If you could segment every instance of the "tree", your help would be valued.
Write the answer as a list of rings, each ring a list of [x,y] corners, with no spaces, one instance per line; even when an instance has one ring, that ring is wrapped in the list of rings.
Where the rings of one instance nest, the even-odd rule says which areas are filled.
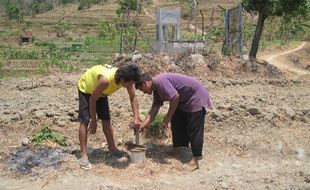
[[[123,14],[127,14],[129,17],[129,14],[133,11],[137,11],[138,5],[137,7],[138,0],[118,0],[119,7],[118,8],[116,11],[117,14],[119,15]]]
[[[119,3],[118,10],[117,8],[116,12],[118,15],[118,17],[121,21],[120,26],[119,24],[120,36],[121,45],[120,52],[122,53],[124,49],[126,52],[131,51],[135,51],[137,43],[138,37],[139,27],[140,23],[139,18],[139,13],[141,12],[142,8],[141,0],[118,0],[118,5]],[[130,18],[130,14],[135,11],[136,15],[134,16],[136,17]],[[133,31],[136,30],[136,32]]]
[[[18,5],[13,2],[8,1],[5,8],[6,8],[6,14],[9,19],[13,19],[20,20],[22,19],[20,12],[20,7],[19,9]]]
[[[286,17],[295,17],[301,15],[305,15],[308,13],[309,9],[309,0],[243,0],[242,5],[243,3],[243,7],[247,10],[258,12],[258,17],[257,24],[255,32],[250,51],[249,58],[252,59],[256,59],[256,55],[258,50],[259,44],[260,39],[263,31],[264,25],[265,20],[269,17],[273,16]]]

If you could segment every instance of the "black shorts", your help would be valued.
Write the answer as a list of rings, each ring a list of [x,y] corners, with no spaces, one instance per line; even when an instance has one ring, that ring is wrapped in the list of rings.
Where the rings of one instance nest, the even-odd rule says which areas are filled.
[[[89,94],[84,93],[79,90],[78,89],[79,103],[79,115],[78,117],[80,122],[84,123],[87,126],[90,120],[89,105],[89,99],[91,95]],[[98,118],[98,119],[105,120],[110,120],[110,113],[109,108],[108,97],[106,96],[99,98],[96,103],[96,111]]]
[[[197,157],[202,156],[203,141],[204,129],[205,118],[206,112],[204,108],[201,110],[196,112],[190,113],[192,112],[186,112],[179,109],[176,109],[176,110],[172,117],[171,123],[172,135],[173,147],[179,147],[183,146],[187,147],[190,143],[193,155],[193,156]]]

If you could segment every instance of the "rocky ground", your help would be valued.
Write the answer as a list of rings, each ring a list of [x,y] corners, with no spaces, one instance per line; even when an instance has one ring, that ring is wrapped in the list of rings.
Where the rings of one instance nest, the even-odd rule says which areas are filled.
[[[141,164],[132,164],[128,157],[117,159],[108,155],[105,140],[101,130],[89,138],[89,153],[93,168],[87,172],[80,169],[77,162],[79,155],[77,110],[78,102],[76,83],[82,73],[62,74],[54,74],[46,76],[35,76],[27,78],[7,79],[0,80],[0,116],[0,162],[0,189],[184,189],[310,189],[310,75],[295,79],[286,78],[278,69],[267,63],[253,63],[232,59],[225,61],[206,57],[206,63],[199,63],[191,65],[183,59],[166,57],[156,58],[148,54],[148,58],[136,63],[146,71],[151,71],[155,74],[164,71],[175,71],[188,74],[198,79],[209,89],[213,102],[213,108],[208,110],[205,128],[204,159],[200,162],[201,169],[191,172],[187,171],[185,164],[190,160],[190,150],[184,150],[184,156],[178,159],[170,156],[168,152],[171,148],[170,132],[162,139],[143,138],[142,142],[147,146],[147,160]],[[10,155],[20,147],[22,139],[29,138],[44,125],[48,125],[54,130],[60,132],[66,136],[69,144],[67,148],[61,148],[63,155],[60,167],[47,170],[33,169],[32,173],[23,175],[14,171],[9,167],[8,162]],[[131,111],[127,93],[122,89],[109,98],[116,139],[119,148],[125,150],[124,143],[134,139],[133,132],[127,127],[131,120]],[[138,92],[140,112],[147,112],[151,105],[151,97]],[[170,65],[163,69],[161,64]],[[167,105],[160,112],[165,113]],[[226,71],[224,65],[230,65]]]

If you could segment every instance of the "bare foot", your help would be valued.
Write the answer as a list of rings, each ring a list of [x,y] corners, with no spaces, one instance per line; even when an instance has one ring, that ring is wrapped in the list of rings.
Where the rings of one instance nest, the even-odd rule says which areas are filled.
[[[196,170],[200,168],[199,167],[198,163],[195,163],[191,162],[186,165],[186,169],[191,172]]]
[[[186,166],[187,170],[192,171],[199,169],[198,158],[197,157],[193,157],[193,158]]]

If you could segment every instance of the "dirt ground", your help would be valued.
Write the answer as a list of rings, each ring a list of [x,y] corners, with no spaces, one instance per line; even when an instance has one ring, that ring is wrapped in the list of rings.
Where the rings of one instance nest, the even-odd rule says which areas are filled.
[[[184,150],[184,154],[180,159],[168,155],[171,148],[171,135],[167,131],[167,137],[162,139],[142,138],[142,142],[147,148],[147,158],[143,164],[132,164],[127,156],[119,159],[109,156],[103,134],[100,130],[94,135],[89,137],[89,157],[92,164],[92,170],[86,171],[80,169],[77,162],[79,154],[77,111],[78,101],[76,83],[82,73],[62,74],[54,74],[47,76],[35,76],[27,78],[9,79],[0,80],[0,116],[0,162],[0,190],[19,189],[96,189],[100,190],[107,189],[310,189],[310,73],[303,68],[303,73],[280,71],[268,63],[258,64],[253,64],[232,59],[225,61],[220,60],[219,67],[213,71],[206,72],[206,64],[196,65],[192,68],[178,59],[164,57],[161,61],[151,58],[155,63],[170,64],[165,70],[185,73],[198,79],[209,89],[213,104],[213,108],[208,111],[206,119],[203,154],[204,158],[200,162],[200,169],[189,173],[185,166],[191,156],[189,150]],[[17,173],[8,167],[7,161],[13,151],[20,147],[23,138],[31,138],[31,135],[41,128],[44,124],[48,124],[53,130],[63,133],[67,138],[69,146],[63,149],[65,154],[60,167],[56,169],[47,171],[34,170],[31,174],[23,175]],[[126,91],[122,89],[109,98],[113,124],[115,129],[115,135],[119,149],[126,151],[124,143],[134,139],[133,132],[127,127],[131,120],[131,112],[129,100]],[[137,91],[140,112],[147,112],[151,105],[152,98]],[[283,64],[290,64],[285,57],[289,54],[282,54],[277,56],[263,58],[273,64],[275,59],[281,60]],[[144,70],[153,70],[158,73],[162,67],[156,68],[156,64],[147,66],[141,61],[139,66],[144,65]],[[299,51],[309,51],[309,45],[305,45],[300,49],[289,53],[300,55]],[[223,69],[221,65],[234,64],[229,71]],[[209,66],[218,61],[205,57]],[[272,72],[267,73],[261,68],[266,68]],[[165,113],[167,105],[160,112]],[[291,65],[292,70],[296,68]]]

